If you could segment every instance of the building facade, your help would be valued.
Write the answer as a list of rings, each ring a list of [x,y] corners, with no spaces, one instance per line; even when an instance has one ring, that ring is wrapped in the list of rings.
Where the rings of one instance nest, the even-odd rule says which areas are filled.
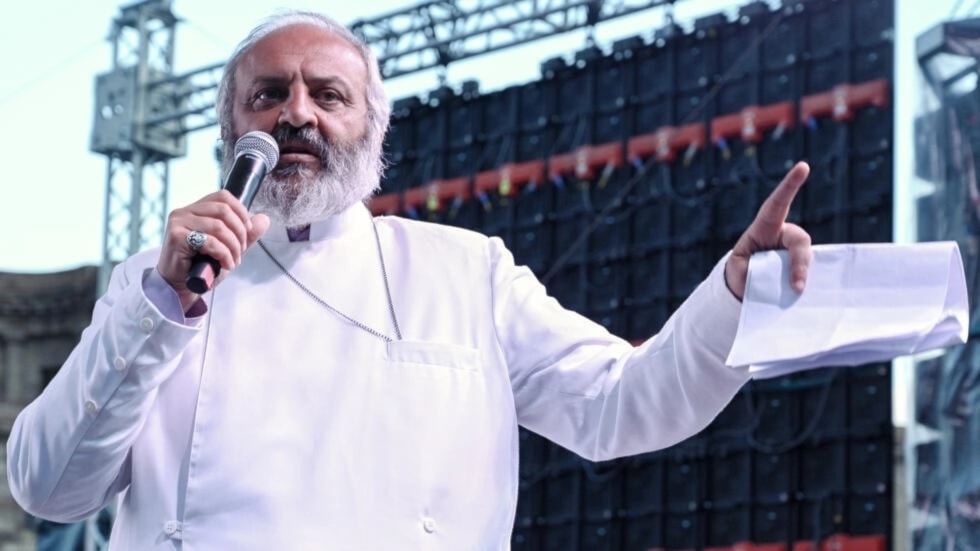
[[[58,370],[77,342],[83,329],[88,325],[95,300],[98,269],[92,265],[61,272],[38,274],[0,273],[0,439],[5,447],[16,414],[39,393]],[[33,520],[27,516],[13,500],[4,475],[0,490],[0,551],[34,550],[36,545]],[[6,453],[0,456],[6,474]]]

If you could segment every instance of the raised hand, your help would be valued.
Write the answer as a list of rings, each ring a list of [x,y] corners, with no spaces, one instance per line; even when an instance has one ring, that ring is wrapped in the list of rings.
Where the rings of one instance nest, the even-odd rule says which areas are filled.
[[[798,292],[803,292],[806,282],[808,270],[812,255],[810,236],[804,229],[795,224],[786,221],[792,202],[809,175],[809,167],[804,161],[795,165],[766,199],[760,208],[755,218],[737,241],[725,266],[726,283],[733,294],[741,300],[744,296],[750,256],[756,252],[777,249],[786,249],[789,253],[791,268],[791,285]]]

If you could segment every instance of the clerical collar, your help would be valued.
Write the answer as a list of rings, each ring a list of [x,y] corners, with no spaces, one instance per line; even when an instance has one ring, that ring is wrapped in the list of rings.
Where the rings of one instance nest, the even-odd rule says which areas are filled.
[[[360,233],[370,231],[371,213],[363,203],[357,202],[341,212],[320,221],[315,222],[305,229],[289,228],[274,224],[262,238],[266,243],[311,242],[318,242],[351,235],[351,232]]]
[[[310,237],[310,226],[308,225],[303,227],[297,228],[286,228],[287,236],[290,242],[297,242],[308,241]]]

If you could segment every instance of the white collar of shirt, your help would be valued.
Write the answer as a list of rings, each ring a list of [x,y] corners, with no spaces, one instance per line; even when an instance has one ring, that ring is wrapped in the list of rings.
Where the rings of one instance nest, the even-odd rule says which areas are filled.
[[[363,232],[370,231],[370,225],[371,215],[365,204],[361,202],[357,202],[344,210],[323,220],[315,222],[311,225],[309,241],[314,242],[330,240]],[[264,242],[285,243],[290,242],[285,226],[274,223],[262,238]]]

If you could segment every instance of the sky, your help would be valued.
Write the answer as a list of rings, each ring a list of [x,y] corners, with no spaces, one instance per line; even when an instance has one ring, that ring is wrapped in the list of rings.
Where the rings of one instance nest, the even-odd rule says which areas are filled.
[[[67,0],[20,1],[9,7],[0,25],[0,120],[5,130],[0,138],[0,161],[6,174],[0,210],[0,272],[31,273],[53,272],[101,263],[107,166],[105,158],[88,150],[93,121],[95,77],[112,69],[112,49],[107,37],[112,20],[129,1],[89,0],[83,4]],[[343,23],[374,17],[415,4],[401,0],[374,0],[370,3],[294,0],[288,4],[231,0],[173,0],[172,9],[181,20],[176,32],[175,73],[180,74],[224,61],[249,29],[276,10],[288,7],[325,11]],[[944,19],[960,19],[980,13],[980,0],[896,0],[895,123],[896,241],[909,241],[914,233],[912,210],[912,123],[921,101],[918,91],[921,83],[915,59],[915,37]],[[583,48],[586,34],[580,31],[452,65],[446,74],[450,86],[475,77],[486,92],[539,78],[539,62]],[[191,202],[217,188],[220,177],[212,154],[218,132],[213,128],[189,135],[187,156],[171,162],[168,210]],[[608,46],[617,38],[649,33],[665,24],[664,9],[650,9],[632,17],[600,25],[594,34],[600,46]],[[748,0],[683,0],[676,3],[674,15],[683,26],[696,16],[723,11],[733,13]],[[391,98],[426,92],[438,86],[437,75],[432,71],[393,80],[386,84]],[[895,363],[905,374],[895,378],[895,422],[903,425],[910,400],[904,381],[910,380],[908,363]]]

